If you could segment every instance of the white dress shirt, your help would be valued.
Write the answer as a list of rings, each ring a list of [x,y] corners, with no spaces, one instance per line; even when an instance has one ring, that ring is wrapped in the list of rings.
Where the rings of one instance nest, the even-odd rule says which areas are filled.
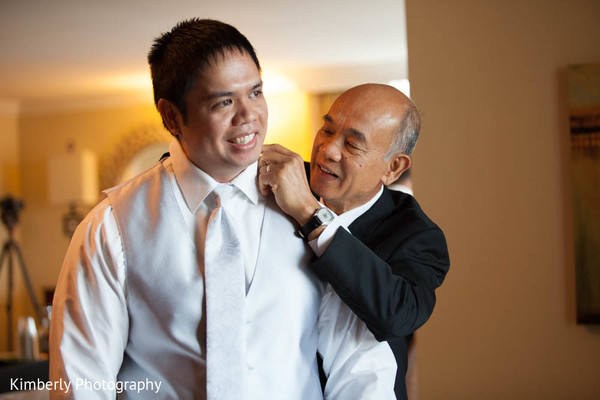
[[[195,242],[201,259],[203,259],[206,231],[210,215],[215,206],[211,199],[207,197],[219,183],[199,168],[195,167],[188,161],[178,141],[173,141],[169,148],[171,156],[166,162],[165,166],[169,172],[171,181],[175,185],[180,182],[181,192],[176,191],[176,197],[191,235],[196,238]],[[230,182],[238,189],[228,200],[228,211],[233,218],[240,236],[245,239],[241,242],[246,274],[246,287],[248,288],[252,280],[258,253],[260,235],[257,234],[257,228],[261,226],[265,208],[265,198],[260,194],[257,184],[257,163],[256,161]]]
[[[109,199],[104,199],[84,220],[75,234],[66,256],[56,292],[51,331],[50,381],[56,384],[90,384],[77,394],[52,391],[51,398],[112,399],[119,391],[118,382],[125,378],[129,383],[147,384],[141,394],[134,388],[126,388],[127,398],[163,399],[199,398],[204,396],[201,382],[193,381],[193,376],[202,377],[205,366],[204,347],[206,331],[202,306],[202,277],[193,263],[201,264],[207,220],[212,208],[209,194],[217,183],[189,161],[175,140],[170,147],[171,156],[162,163],[185,228],[195,243],[198,260],[189,260],[189,254],[163,254],[151,247],[146,250],[145,259],[160,257],[170,262],[156,269],[128,272],[128,264],[135,264],[132,256],[128,261],[124,249],[123,226],[119,226]],[[357,399],[392,399],[396,367],[395,359],[387,343],[378,343],[368,330],[329,287],[324,294],[322,283],[316,285],[312,278],[307,279],[307,264],[300,269],[292,266],[301,260],[286,260],[287,251],[275,241],[260,244],[266,211],[266,198],[260,195],[256,182],[257,171],[254,163],[231,182],[239,189],[232,211],[244,238],[244,258],[246,269],[247,303],[256,310],[252,320],[254,336],[247,338],[249,349],[248,367],[259,375],[250,384],[249,399],[267,398],[284,400],[301,395],[306,388],[294,386],[296,380],[286,375],[285,388],[274,372],[266,380],[264,371],[282,369],[285,362],[302,366],[318,350],[324,360],[324,368],[329,377],[325,391],[326,399],[352,400]],[[296,295],[303,302],[320,292],[323,296],[314,314],[296,315],[296,310],[310,310],[300,304],[284,303]],[[302,325],[314,320],[318,311],[318,346],[311,347],[312,327],[302,332]],[[273,281],[263,273],[270,270],[261,265],[262,275],[258,270],[260,264],[274,264],[270,271],[291,270]],[[160,208],[152,203],[147,223],[151,226],[155,217],[173,211]],[[268,349],[289,346],[291,334],[297,353],[275,354]],[[286,290],[288,299],[281,304],[274,304],[273,294]],[[282,326],[275,317],[286,310],[292,325]],[[297,369],[299,374],[313,374],[315,360],[311,365]],[[259,311],[279,307],[279,314],[264,317]],[[143,295],[161,309],[156,312],[143,303]],[[293,226],[290,222],[290,232],[270,232],[269,237],[292,235]],[[146,293],[144,287],[135,286],[140,283],[154,286],[155,293]],[[137,241],[143,243],[146,232],[141,228]],[[162,315],[163,321],[148,321],[156,315]],[[279,279],[288,279],[285,287],[280,287]],[[267,261],[268,254],[276,254],[276,259]],[[194,298],[187,298],[180,293],[194,294]],[[277,286],[279,291],[270,291],[269,287]],[[260,248],[276,246],[269,251]],[[177,267],[177,273],[167,270]],[[131,337],[132,328],[137,336]]]

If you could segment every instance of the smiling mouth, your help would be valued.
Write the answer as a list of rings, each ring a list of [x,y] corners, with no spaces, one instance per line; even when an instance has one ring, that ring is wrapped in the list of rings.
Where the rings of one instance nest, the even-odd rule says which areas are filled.
[[[251,142],[254,137],[256,134],[256,132],[245,135],[227,140],[231,143],[239,145],[245,145]]]
[[[336,178],[338,177],[333,171],[329,170],[328,169],[323,167],[322,165],[318,164],[320,171],[324,173],[332,176]]]

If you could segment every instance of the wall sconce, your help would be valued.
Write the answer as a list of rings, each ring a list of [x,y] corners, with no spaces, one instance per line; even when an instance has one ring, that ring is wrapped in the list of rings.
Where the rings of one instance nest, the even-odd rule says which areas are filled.
[[[51,204],[64,206],[68,204],[69,210],[63,217],[63,233],[70,238],[79,224],[83,219],[83,215],[77,210],[78,206],[95,204],[98,198],[98,176],[97,159],[94,153],[88,150],[75,151],[73,143],[68,143],[66,153],[51,155],[49,162],[48,176],[49,190],[49,199]]]

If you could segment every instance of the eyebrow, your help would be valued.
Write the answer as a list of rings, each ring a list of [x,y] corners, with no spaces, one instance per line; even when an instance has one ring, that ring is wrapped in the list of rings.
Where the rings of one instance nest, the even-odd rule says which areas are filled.
[[[362,132],[359,130],[355,128],[348,128],[348,129],[351,134],[351,135],[356,137],[360,140],[364,142],[366,141],[366,135]],[[333,119],[329,114],[325,114],[323,117],[323,121],[330,123],[334,123]]]
[[[206,100],[210,101],[218,98],[231,96],[235,93],[230,91],[228,92],[216,92],[209,94],[206,98]],[[250,91],[253,91],[262,87],[264,82],[260,81],[252,87]]]

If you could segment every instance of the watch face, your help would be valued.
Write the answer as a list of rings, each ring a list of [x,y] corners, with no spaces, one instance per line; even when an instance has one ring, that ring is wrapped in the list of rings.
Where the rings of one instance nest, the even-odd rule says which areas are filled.
[[[319,218],[320,219],[322,224],[327,224],[332,221],[334,217],[332,213],[329,209],[325,208],[320,208],[316,213],[316,214]]]

